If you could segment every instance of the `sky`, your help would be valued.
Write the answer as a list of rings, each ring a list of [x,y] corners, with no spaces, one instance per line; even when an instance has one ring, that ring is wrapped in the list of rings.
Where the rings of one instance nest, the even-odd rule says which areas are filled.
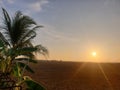
[[[37,31],[37,36],[33,42],[33,43],[37,44],[41,44],[46,47],[49,51],[49,57],[46,59],[55,60],[76,61],[90,61],[111,62],[120,62],[120,0],[0,0],[0,7],[4,8],[9,12],[11,16],[14,15],[15,11],[19,10],[23,12],[23,14],[28,15],[34,19],[39,25],[43,25],[44,27]],[[90,54],[94,51],[98,54],[94,57]],[[43,56],[40,55],[36,56],[40,59],[45,59]],[[1,19],[2,17],[2,10],[0,10]]]

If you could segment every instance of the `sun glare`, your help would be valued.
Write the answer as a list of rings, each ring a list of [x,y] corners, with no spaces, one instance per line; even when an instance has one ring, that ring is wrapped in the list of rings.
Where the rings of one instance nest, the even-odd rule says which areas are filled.
[[[92,52],[92,56],[96,57],[97,53],[96,52]]]

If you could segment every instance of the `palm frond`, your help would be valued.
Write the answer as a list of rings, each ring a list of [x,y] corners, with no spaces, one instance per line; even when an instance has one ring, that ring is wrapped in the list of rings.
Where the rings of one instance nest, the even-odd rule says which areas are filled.
[[[19,61],[28,61],[33,63],[37,63],[37,60],[35,60],[28,58],[22,57],[24,58],[17,58],[14,60]]]
[[[24,44],[24,42],[26,42],[34,38],[35,36],[36,38],[36,32],[32,30],[28,32],[22,37],[21,38],[19,41],[19,44]]]
[[[18,44],[19,40],[22,40],[20,39],[24,37],[25,39],[24,35],[25,37],[25,34],[31,30],[32,29],[30,28],[35,29],[39,27],[42,27],[40,26],[36,26],[36,22],[31,18],[28,16],[23,15],[22,12],[18,11],[13,19],[12,28],[12,36],[13,44]],[[34,25],[37,27],[33,28],[33,26]]]
[[[30,80],[29,78],[25,80],[26,83],[28,87],[27,90],[46,90],[46,88],[37,82],[33,80]]]
[[[9,45],[10,46],[9,42],[8,42],[1,32],[0,33],[0,38],[1,42],[5,45]]]
[[[34,72],[29,66],[24,63],[20,62],[18,62],[19,66],[22,68],[26,67],[25,68],[26,70],[32,73],[34,73]]]
[[[13,49],[9,49],[7,53],[8,56],[16,57],[20,56],[24,56],[32,59],[33,58],[35,58],[35,55],[32,53],[34,52],[38,49],[31,47],[25,47],[23,48],[18,48],[14,49],[13,47]]]
[[[11,22],[11,20],[9,15],[5,9],[3,7],[2,9],[4,16],[6,22]]]
[[[2,8],[4,19],[4,23],[2,27],[1,25],[2,30],[5,32],[5,36],[9,37],[7,38],[10,39],[12,35],[11,32],[11,20],[9,15],[7,11],[3,8]]]
[[[45,47],[41,45],[36,45],[35,48],[37,48],[36,52],[37,54],[37,52],[46,56],[47,55],[48,57],[49,54],[48,49]]]
[[[24,34],[23,37],[21,37],[20,41],[22,41],[26,39],[28,37],[30,37],[34,34],[36,34],[35,30],[36,30],[41,27],[43,26],[35,26],[34,28],[30,29],[29,30],[29,31]]]

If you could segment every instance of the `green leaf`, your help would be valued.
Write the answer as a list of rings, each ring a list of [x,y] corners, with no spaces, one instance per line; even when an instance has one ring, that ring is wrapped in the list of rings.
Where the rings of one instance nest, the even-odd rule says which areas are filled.
[[[27,64],[20,62],[18,62],[19,66],[23,68],[25,67],[26,70],[32,73],[34,73],[34,72]]]
[[[26,47],[24,48],[18,48],[16,51],[16,53],[20,54],[24,53],[22,54],[27,53],[33,52],[37,50],[37,48],[31,47]]]
[[[35,60],[27,58],[17,58],[14,60],[21,61],[28,61],[33,63],[37,63],[37,60]]]
[[[3,47],[4,45],[1,39],[0,41],[0,47]]]
[[[0,40],[2,43],[2,45],[6,46],[4,45],[9,45],[10,46],[9,42],[7,40],[4,35],[0,32]],[[1,30],[1,26],[0,28]]]
[[[15,48],[9,48],[7,52],[8,56],[15,56],[13,55],[17,54],[14,49]]]
[[[36,51],[40,53],[40,54],[47,55],[49,54],[48,50],[46,50],[48,49],[41,45],[37,45],[34,47],[38,49]]]
[[[36,82],[32,80],[27,80],[25,81],[28,87],[27,90],[46,90],[43,86]]]
[[[13,69],[13,74],[18,77],[22,76],[21,75],[20,69],[18,65],[19,64],[16,64]]]

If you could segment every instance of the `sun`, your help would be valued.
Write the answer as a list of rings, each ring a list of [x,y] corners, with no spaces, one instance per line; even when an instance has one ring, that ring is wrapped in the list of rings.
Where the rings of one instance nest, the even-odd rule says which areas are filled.
[[[94,51],[93,53],[92,51],[92,56],[95,57],[96,57],[97,53]]]

